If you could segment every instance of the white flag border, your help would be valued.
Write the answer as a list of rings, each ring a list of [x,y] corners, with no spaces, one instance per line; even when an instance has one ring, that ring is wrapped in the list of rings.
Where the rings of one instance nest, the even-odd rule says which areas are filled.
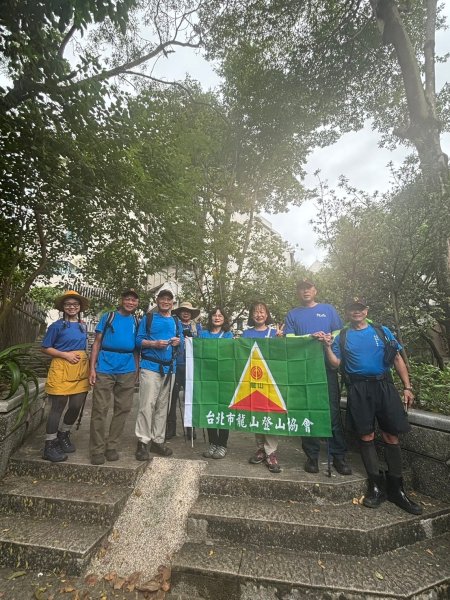
[[[192,427],[192,415],[193,395],[194,373],[193,341],[192,337],[186,337],[185,340],[186,362],[186,371],[185,394],[184,421],[184,427]]]

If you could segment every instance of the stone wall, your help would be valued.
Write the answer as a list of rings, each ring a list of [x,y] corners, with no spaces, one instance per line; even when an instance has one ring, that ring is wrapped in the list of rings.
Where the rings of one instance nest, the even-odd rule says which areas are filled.
[[[410,472],[413,486],[418,491],[450,503],[450,417],[417,409],[411,409],[407,415],[412,428],[410,432],[401,436],[400,440],[404,465]],[[340,402],[344,420],[345,419],[346,399],[344,397]],[[350,442],[353,447],[357,445],[356,439],[351,437]],[[382,445],[380,445],[380,454],[382,458]]]
[[[18,391],[14,396],[7,400],[0,400],[0,477],[3,476],[6,470],[10,455],[20,446],[25,438],[39,426],[43,418],[46,395],[44,390],[45,380],[40,378],[39,383],[39,397],[32,403],[30,415],[28,419],[14,431],[24,395],[23,390]],[[32,383],[30,389],[31,395],[35,391]]]

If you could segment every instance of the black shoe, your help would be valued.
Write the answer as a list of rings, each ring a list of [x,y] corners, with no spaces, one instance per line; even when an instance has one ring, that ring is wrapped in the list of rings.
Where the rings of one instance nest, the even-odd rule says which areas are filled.
[[[105,463],[105,456],[102,454],[96,454],[91,456],[91,464],[96,466],[101,465]]]
[[[105,452],[105,457],[107,461],[115,461],[119,460],[119,453],[114,449],[107,449]]]
[[[418,504],[412,501],[406,494],[403,487],[403,478],[391,476],[388,472],[386,475],[387,491],[387,498],[388,500],[407,512],[414,515],[419,515],[423,513],[423,508]]]
[[[71,453],[75,452],[76,449],[73,443],[71,442],[70,437],[70,432],[68,431],[58,431],[57,436],[61,449],[63,453]]]
[[[149,454],[147,444],[144,443],[140,441],[137,442],[137,447],[135,455],[136,460],[141,461],[148,461],[150,457]]]
[[[150,452],[152,452],[161,456],[171,456],[174,452],[164,444],[159,444],[155,442],[152,441],[150,447]]]
[[[362,503],[365,506],[369,508],[378,508],[386,499],[386,494],[384,490],[384,479],[381,474],[377,476],[373,475],[369,475],[369,479],[368,492],[364,497]]]
[[[55,439],[46,441],[42,457],[44,460],[48,460],[52,462],[61,462],[66,461],[68,457],[62,450],[58,439]]]
[[[342,475],[350,475],[352,474],[352,470],[350,466],[349,466],[344,458],[333,457],[333,466],[338,473]]]
[[[305,462],[304,470],[309,473],[318,473],[319,471],[318,459],[316,458],[307,457],[306,464]]]

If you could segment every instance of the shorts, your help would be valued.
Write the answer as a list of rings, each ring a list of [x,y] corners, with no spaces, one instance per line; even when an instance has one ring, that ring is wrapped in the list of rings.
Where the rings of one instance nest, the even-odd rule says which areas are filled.
[[[408,421],[400,396],[393,383],[386,379],[385,380],[355,381],[349,384],[347,399],[347,418],[348,426],[360,436],[375,432],[375,418],[381,430],[392,435],[396,435],[410,431],[411,427]]]

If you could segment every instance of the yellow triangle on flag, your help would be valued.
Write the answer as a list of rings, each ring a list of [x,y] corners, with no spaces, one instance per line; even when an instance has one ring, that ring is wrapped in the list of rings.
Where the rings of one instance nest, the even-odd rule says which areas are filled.
[[[256,412],[287,412],[286,404],[273,377],[271,372],[258,346],[256,341],[253,346],[237,387],[234,394],[229,407],[231,409]]]

